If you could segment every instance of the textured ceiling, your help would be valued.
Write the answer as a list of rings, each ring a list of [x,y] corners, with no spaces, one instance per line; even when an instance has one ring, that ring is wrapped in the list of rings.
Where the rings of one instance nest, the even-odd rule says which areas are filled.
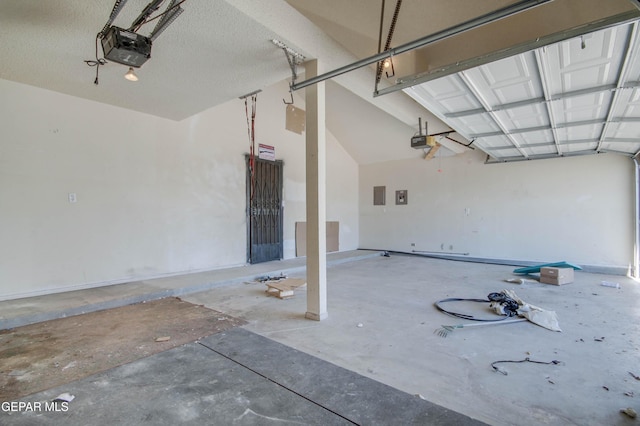
[[[95,69],[86,65],[83,60],[95,59],[96,36],[108,19],[113,5],[113,1],[55,0],[3,0],[0,4],[0,56],[4,65],[0,68],[0,78],[6,79],[176,120],[180,120],[211,107],[286,78],[290,73],[282,52],[269,42],[278,35],[261,25],[225,1],[189,0],[183,5],[185,11],[153,44],[151,58],[137,72],[141,80],[133,84],[122,79],[127,67],[114,62],[100,68],[99,86],[94,85]],[[113,24],[127,28],[150,0],[129,0]],[[152,28],[143,28],[139,32],[147,36]],[[98,47],[98,54],[102,58],[102,48]]]
[[[99,85],[93,84],[96,68],[87,66],[83,61],[95,59],[96,35],[107,21],[114,2],[75,0],[3,0],[0,4],[0,78],[18,82],[174,120],[181,120],[207,109],[290,78],[291,72],[282,50],[273,45],[270,40],[277,38],[308,58],[319,58],[325,71],[340,67],[372,54],[377,51],[381,2],[370,0],[187,0],[183,5],[184,13],[154,42],[150,60],[137,71],[141,81],[133,83],[122,79],[127,67],[113,62],[99,68]],[[445,111],[434,107],[439,117],[451,123],[446,124],[404,93],[398,92],[378,97],[373,96],[375,74],[371,66],[336,77],[328,89],[328,127],[359,164],[422,156],[422,151],[410,149],[409,140],[416,131],[418,117],[429,123],[430,133],[446,131],[457,122],[449,120]],[[430,0],[426,6],[424,0],[404,0],[391,47],[429,34],[516,2],[511,0]],[[150,0],[129,0],[113,25],[128,27]],[[384,39],[387,33],[395,1],[386,1]],[[506,146],[487,143],[484,148],[507,152]],[[460,127],[460,134],[476,135]],[[139,32],[146,35],[152,29],[144,27]],[[455,153],[459,147],[453,142],[449,147]]]
[[[325,70],[340,66],[358,59],[283,0],[187,0],[182,6],[185,10],[172,25],[154,41],[150,59],[136,72],[141,80],[134,83],[126,81],[123,77],[128,67],[113,62],[99,68],[99,85],[94,84],[96,68],[87,66],[84,60],[95,60],[96,36],[108,20],[115,1],[55,0],[2,0],[0,6],[0,78],[174,120],[182,120],[202,111],[291,78],[291,72],[283,51],[271,42],[275,37],[309,58],[321,58]],[[340,96],[352,96],[352,110],[342,113],[348,116],[354,131],[367,138],[369,144],[385,145],[387,140],[382,137],[388,127],[396,129],[395,139],[407,141],[407,146],[390,146],[376,161],[407,158],[420,154],[407,147],[418,116],[428,117],[444,129],[445,125],[409,97],[401,93],[375,100],[372,95],[374,76],[370,70],[360,70],[335,80],[339,85],[327,100],[329,107],[340,109]],[[128,0],[113,25],[128,27],[150,0]],[[370,150],[367,146],[351,144],[350,153],[358,162],[370,157]],[[377,121],[369,124],[366,114],[373,107],[386,113],[377,114]],[[330,119],[328,125],[335,128],[334,135],[340,139],[347,138],[340,130],[344,125],[337,125]],[[138,31],[147,36],[155,23]],[[102,48],[98,46],[98,56],[102,57]]]

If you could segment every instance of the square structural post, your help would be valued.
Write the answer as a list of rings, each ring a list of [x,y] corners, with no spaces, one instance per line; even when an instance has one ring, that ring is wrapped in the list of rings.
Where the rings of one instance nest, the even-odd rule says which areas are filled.
[[[306,318],[319,321],[327,318],[326,257],[326,137],[325,114],[325,83],[321,82],[305,88],[306,112],[306,188],[307,256],[307,307]],[[309,78],[318,75],[318,63],[316,59],[305,63],[305,77]]]

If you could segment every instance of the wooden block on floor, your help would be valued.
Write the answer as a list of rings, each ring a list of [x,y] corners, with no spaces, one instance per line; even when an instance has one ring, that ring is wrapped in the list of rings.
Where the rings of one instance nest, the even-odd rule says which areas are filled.
[[[291,297],[294,295],[294,290],[299,287],[304,286],[307,282],[303,279],[290,278],[274,282],[266,282],[267,289],[266,291],[268,295],[272,295],[283,299]]]

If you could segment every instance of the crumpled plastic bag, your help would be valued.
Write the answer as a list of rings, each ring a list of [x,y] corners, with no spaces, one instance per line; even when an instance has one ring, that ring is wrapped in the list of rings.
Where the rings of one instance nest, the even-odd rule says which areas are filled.
[[[550,330],[560,332],[562,331],[559,325],[557,315],[555,311],[549,311],[527,303],[520,298],[516,293],[510,290],[505,289],[501,292],[514,300],[519,304],[518,315],[523,317],[535,324]]]

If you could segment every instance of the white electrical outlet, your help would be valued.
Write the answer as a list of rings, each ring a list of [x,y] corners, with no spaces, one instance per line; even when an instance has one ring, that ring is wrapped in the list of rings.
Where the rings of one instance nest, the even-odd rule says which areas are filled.
[[[69,203],[75,203],[77,202],[77,198],[76,193],[69,193],[68,196]]]

